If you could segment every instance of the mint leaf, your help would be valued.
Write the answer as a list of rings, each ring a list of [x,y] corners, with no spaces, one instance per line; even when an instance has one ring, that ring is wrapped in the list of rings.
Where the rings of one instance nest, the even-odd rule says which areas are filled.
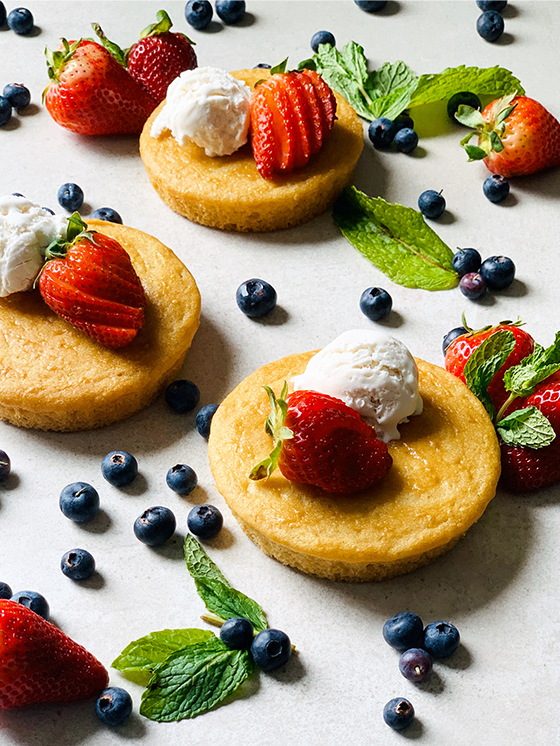
[[[532,394],[538,384],[560,369],[560,332],[558,332],[552,345],[545,350],[539,345],[535,345],[533,353],[522,360],[519,364],[508,369],[504,376],[504,387],[515,396],[527,397]]]
[[[111,666],[119,671],[131,681],[146,686],[150,679],[156,666],[166,660],[171,653],[192,644],[204,641],[215,636],[211,631],[195,629],[180,629],[172,630],[166,629],[151,633],[135,641],[131,642],[113,662]]]
[[[464,91],[469,91],[479,96],[488,95],[497,98],[514,91],[522,95],[524,90],[519,80],[509,71],[499,66],[489,68],[467,67],[462,65],[455,68],[447,68],[442,73],[422,75],[408,105],[411,108],[448,99],[455,94]]]
[[[382,116],[392,119],[396,118],[409,104],[418,82],[416,74],[401,60],[394,63],[386,63],[370,75],[366,89],[372,98],[372,103],[369,107],[372,119]]]
[[[327,84],[340,93],[350,104],[360,116],[371,120],[375,118],[370,112],[371,98],[365,88],[365,81],[362,77],[361,71],[367,67],[367,60],[364,55],[362,47],[353,41],[346,45],[341,53],[334,47],[327,44],[320,44],[317,52],[313,58],[317,72],[321,75]]]
[[[506,361],[515,346],[515,338],[511,330],[500,330],[493,334],[482,342],[472,353],[466,363],[463,372],[468,388],[474,393],[484,406],[492,420],[497,412],[488,391],[488,387],[495,375]]]
[[[194,644],[172,653],[164,662],[157,667],[141,701],[140,714],[150,719],[162,722],[176,721],[187,718],[192,718],[212,708],[237,689],[253,670],[253,664],[247,651],[233,650],[227,648],[217,637],[207,641]]]
[[[249,620],[257,632],[267,629],[267,620],[261,606],[247,596],[233,588],[228,584],[209,577],[194,577],[195,585],[200,596],[209,611],[219,615],[224,620],[236,617],[243,617]]]
[[[524,409],[516,410],[496,424],[497,432],[507,445],[520,446],[537,449],[550,445],[556,436],[555,432],[549,420],[535,407],[531,406]]]
[[[448,289],[457,285],[459,277],[452,267],[453,252],[426,223],[419,211],[396,204],[391,204],[380,198],[371,198],[353,187],[345,189],[333,209],[334,220],[346,238],[362,253],[394,282],[407,287],[435,290]]]
[[[224,620],[234,617],[244,617],[250,620],[257,632],[266,629],[268,625],[264,612],[259,604],[231,586],[215,564],[208,556],[198,541],[192,535],[187,534],[184,545],[185,559],[189,572],[195,581],[197,591],[204,602],[208,611],[218,614]]]

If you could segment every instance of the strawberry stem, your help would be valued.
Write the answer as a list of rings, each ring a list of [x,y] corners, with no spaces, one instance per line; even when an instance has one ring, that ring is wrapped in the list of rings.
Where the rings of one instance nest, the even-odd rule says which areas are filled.
[[[285,380],[283,386],[280,396],[277,398],[271,388],[267,386],[263,387],[269,398],[271,406],[271,412],[265,423],[265,430],[272,437],[274,442],[274,446],[268,457],[255,466],[252,470],[249,476],[250,479],[256,481],[266,478],[268,479],[277,467],[284,440],[292,439],[294,436],[293,432],[284,425],[286,419],[288,406],[286,400],[288,392],[288,385]]]
[[[91,25],[95,33],[99,39],[102,45],[120,65],[126,68],[129,49],[123,49],[118,45],[107,38],[107,37],[98,23],[92,23]]]

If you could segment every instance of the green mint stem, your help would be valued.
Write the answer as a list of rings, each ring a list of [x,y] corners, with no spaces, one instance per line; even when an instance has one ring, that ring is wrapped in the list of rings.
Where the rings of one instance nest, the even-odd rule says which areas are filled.
[[[201,615],[201,619],[211,625],[218,627],[222,627],[225,621],[223,618],[218,615],[211,612],[208,612]]]
[[[358,86],[358,89],[363,98],[365,99],[368,105],[368,106],[372,106],[373,102],[371,98],[369,96],[367,92],[362,86]]]
[[[509,407],[512,403],[518,396],[512,393],[511,392],[506,402],[502,406],[496,416],[494,420],[495,424],[499,424],[505,413]]]

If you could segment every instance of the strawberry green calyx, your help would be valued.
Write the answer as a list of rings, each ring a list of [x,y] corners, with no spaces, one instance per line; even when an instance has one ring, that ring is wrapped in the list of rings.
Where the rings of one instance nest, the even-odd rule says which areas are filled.
[[[45,261],[57,258],[64,258],[70,248],[84,238],[94,242],[94,235],[92,231],[88,231],[87,225],[82,219],[78,212],[74,212],[68,219],[67,233],[66,238],[58,239],[50,243],[45,252]]]
[[[153,36],[161,35],[169,32],[173,24],[169,16],[165,10],[159,10],[156,14],[157,21],[154,23],[148,26],[140,33],[139,40]],[[183,33],[173,32],[173,33],[186,39],[193,46],[196,44],[192,40]]]
[[[98,23],[92,23],[91,25],[101,44],[112,56],[120,65],[126,69],[129,49],[123,49],[118,45],[107,38],[107,37]]]
[[[505,148],[501,142],[506,130],[505,121],[515,108],[517,104],[512,103],[517,95],[517,90],[515,92],[496,100],[492,105],[488,113],[489,118],[485,119],[480,111],[466,105],[460,105],[455,117],[460,123],[473,129],[460,143],[467,153],[469,162],[486,158],[492,152],[500,153]],[[478,146],[470,145],[469,142],[474,135],[478,135]]]
[[[462,325],[466,330],[466,334],[461,336],[467,337],[468,336],[474,336],[488,331],[492,329],[496,329],[502,326],[509,325],[507,326],[522,327],[525,323],[519,315],[515,322],[511,320],[504,320],[500,321],[496,324],[490,324],[478,329],[469,328],[464,311],[461,317],[462,321]]]
[[[268,395],[271,406],[271,412],[265,423],[265,430],[272,437],[274,442],[274,446],[269,456],[254,467],[249,476],[251,480],[257,481],[265,478],[269,478],[277,466],[282,447],[283,441],[294,438],[293,432],[284,425],[286,419],[288,406],[286,400],[288,392],[288,386],[285,380],[283,386],[280,396],[277,398],[271,388],[267,386],[263,387]]]
[[[63,50],[52,51],[46,46],[44,52],[47,62],[48,76],[50,81],[58,83],[60,80],[60,74],[66,64],[74,55],[76,50],[80,45],[82,40],[74,41],[71,45],[65,38],[61,38],[61,42],[63,46]],[[44,99],[45,92],[42,94]]]

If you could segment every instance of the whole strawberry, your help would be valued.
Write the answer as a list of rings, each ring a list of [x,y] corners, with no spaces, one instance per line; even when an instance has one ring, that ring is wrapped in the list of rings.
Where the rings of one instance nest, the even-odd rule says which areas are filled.
[[[530,334],[522,329],[518,324],[502,323],[498,325],[477,330],[468,329],[467,333],[458,337],[452,341],[445,353],[445,367],[447,371],[458,377],[465,382],[464,369],[467,362],[475,350],[488,338],[500,331],[508,331],[513,334],[515,342],[514,348],[488,385],[488,393],[496,409],[498,411],[508,398],[509,394],[504,387],[503,380],[506,370],[517,364],[524,358],[531,354],[534,348],[534,340]]]
[[[147,118],[157,104],[102,45],[86,39],[69,42],[64,38],[58,51],[45,50],[50,82],[43,95],[45,105],[54,120],[60,125],[73,132],[83,135],[139,134]]]
[[[338,399],[313,391],[298,391],[287,396],[287,385],[286,383],[278,400],[269,387],[265,387],[271,402],[272,412],[266,423],[267,432],[274,438],[275,446],[270,456],[253,469],[250,478],[256,480],[269,476],[277,465],[285,477],[292,481],[314,485],[329,493],[340,494],[354,493],[374,485],[386,476],[392,464],[387,445],[378,439],[373,428],[365,423],[357,412]]]
[[[481,113],[470,107],[462,106],[455,117],[462,123],[475,128],[476,132],[468,135],[461,142],[469,156],[469,160],[478,160],[483,159],[489,170],[506,178],[517,176],[532,174],[547,168],[560,165],[560,122],[538,102],[528,97],[511,94],[489,104]],[[478,134],[478,146],[467,144],[474,134]]]
[[[107,671],[99,661],[83,647],[72,640],[56,627],[25,606],[10,600],[0,599],[0,711],[34,703],[67,702],[87,699],[96,696],[106,687],[108,680]]]
[[[285,173],[306,165],[311,157],[319,151],[333,128],[336,111],[336,100],[330,88],[316,72],[305,69],[299,72],[275,72],[267,79],[258,84],[253,93],[251,103],[251,122],[250,129],[252,149],[258,171],[263,178],[273,178],[274,172]]]
[[[131,262],[129,255],[117,241],[101,233],[88,231],[85,224],[75,212],[70,218],[67,239],[55,242],[46,249],[46,261],[39,278],[39,290],[46,304],[59,316],[105,347],[115,349],[123,347],[132,341],[144,322],[144,310],[147,304],[143,288]]]

